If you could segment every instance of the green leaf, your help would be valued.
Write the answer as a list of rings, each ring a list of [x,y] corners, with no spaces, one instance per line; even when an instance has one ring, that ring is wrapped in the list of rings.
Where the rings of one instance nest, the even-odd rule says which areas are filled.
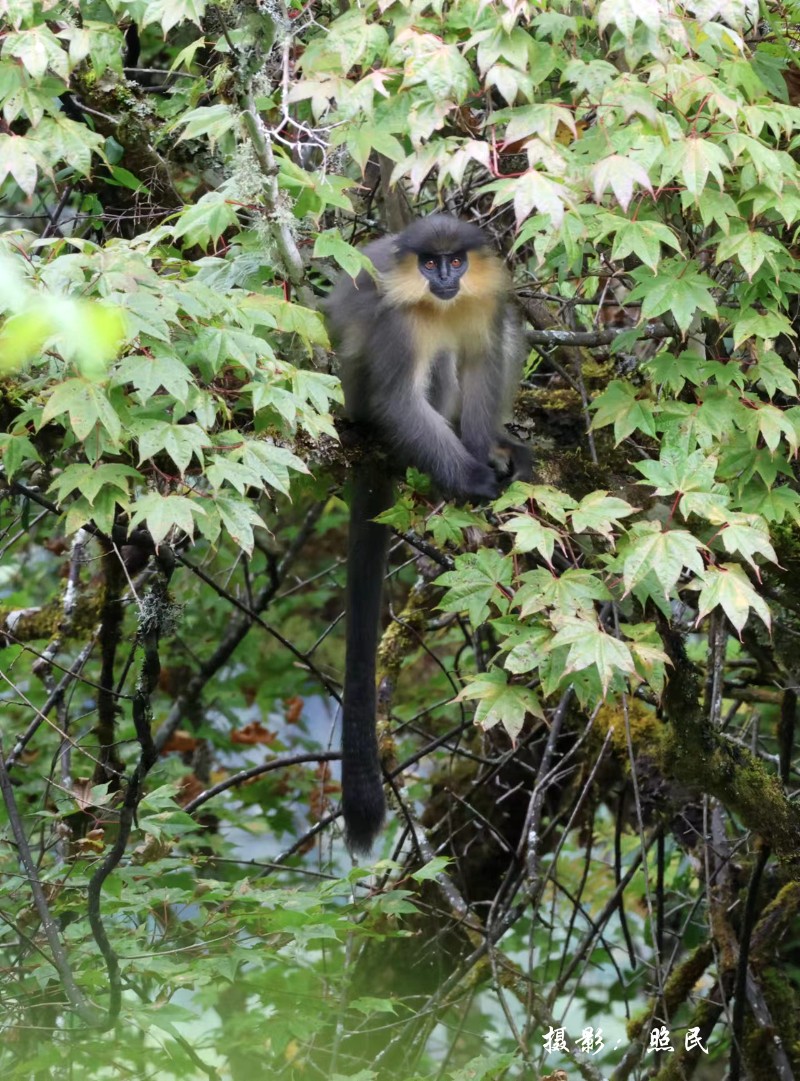
[[[35,304],[6,320],[0,329],[0,375],[12,372],[39,354],[44,343],[52,332],[52,321],[48,312],[42,305]]]
[[[674,144],[663,154],[661,181],[662,186],[674,177],[679,177],[683,182],[688,192],[696,198],[704,191],[709,175],[713,175],[721,190],[725,188],[725,179],[723,170],[729,167],[730,163],[725,149],[710,139],[695,135],[690,136]]]
[[[764,312],[749,310],[740,314],[736,314],[732,321],[734,343],[737,347],[749,337],[755,337],[766,340],[773,340],[782,335],[794,337],[796,334],[790,320],[779,312]]]
[[[88,176],[91,172],[93,155],[104,153],[104,139],[84,124],[79,123],[59,114],[58,116],[45,118],[26,140],[27,146],[45,160],[49,161],[51,167],[58,162],[65,162],[69,169],[83,176]]]
[[[448,503],[427,521],[427,527],[438,545],[443,546],[449,543],[458,546],[464,546],[464,530],[476,530],[480,533],[485,533],[491,530],[483,514]]]
[[[273,295],[260,295],[248,297],[247,308],[269,313],[275,321],[277,327],[281,332],[298,334],[304,341],[323,346],[330,345],[321,313]],[[318,376],[325,373],[307,373]]]
[[[70,298],[48,297],[44,302],[53,327],[55,344],[66,359],[74,361],[82,374],[94,382],[104,377],[108,364],[116,355],[120,345],[125,337],[125,315],[119,306],[91,301],[77,301]],[[100,405],[101,412],[105,410],[104,398]]]
[[[619,78],[619,73],[615,66],[606,60],[600,59],[585,60],[581,58],[574,58],[564,65],[562,73],[562,81],[573,85],[578,96],[585,94],[594,99],[602,95],[602,92]]]
[[[128,189],[140,195],[144,196],[151,197],[152,193],[148,187],[128,170],[120,166],[109,166],[110,177],[105,182],[112,186],[117,185]]]
[[[80,26],[63,26],[58,35],[61,39],[69,42],[69,67],[74,68],[89,56],[95,73],[101,75],[110,69],[122,75],[124,46],[123,35],[117,27],[100,21],[82,18]]]
[[[513,568],[510,560],[494,549],[483,548],[476,553],[466,553],[456,557],[454,570],[446,572],[437,579],[437,583],[448,588],[439,606],[444,611],[466,611],[474,625],[479,625],[488,616],[491,604],[502,612],[507,610]]]
[[[157,344],[146,353],[131,355],[121,360],[116,367],[112,381],[119,386],[131,382],[136,390],[141,401],[145,404],[162,387],[178,401],[185,405],[193,380],[192,375],[185,363],[169,350]]]
[[[710,277],[696,268],[692,261],[681,261],[670,259],[662,261],[656,274],[651,274],[643,268],[633,272],[632,276],[638,283],[629,295],[628,302],[641,301],[642,318],[648,319],[670,312],[684,334],[689,328],[698,310],[715,316],[718,309],[710,291],[714,283]]]
[[[238,224],[237,212],[221,192],[211,192],[202,197],[198,203],[185,209],[180,215],[173,228],[175,239],[185,238],[188,245],[197,245],[203,248],[217,241],[226,230]]]
[[[316,70],[326,62],[330,66],[333,53],[336,59],[336,69],[345,72],[357,66],[369,67],[372,60],[384,55],[388,46],[388,37],[386,29],[378,23],[372,23],[367,20],[366,11],[356,7],[349,9],[344,9],[343,13],[331,23],[324,46],[325,52],[321,55],[315,48],[316,43],[312,41],[310,55],[304,58],[304,67]]]
[[[3,470],[7,479],[12,480],[20,471],[26,461],[42,462],[39,452],[28,436],[22,433],[0,433],[0,459],[3,465]]]
[[[502,644],[503,651],[507,651],[502,665],[511,674],[522,675],[537,672],[546,658],[546,648],[552,637],[552,632],[549,627],[541,624],[531,624],[515,629]]]
[[[567,493],[547,485],[536,485],[515,480],[493,504],[494,510],[499,513],[511,507],[521,507],[531,500],[540,511],[556,521],[565,524],[567,520],[567,513],[577,505],[575,499]]]
[[[573,115],[565,106],[558,102],[548,102],[528,105],[507,110],[497,110],[493,115],[494,122],[499,123],[508,118],[508,124],[505,131],[505,142],[512,143],[525,139],[536,134],[548,142],[554,142],[560,127],[570,132],[574,138],[578,138],[578,129]]]
[[[551,229],[558,229],[562,224],[566,210],[571,201],[565,186],[557,181],[552,180],[537,169],[529,169],[513,182],[513,186],[509,191],[509,197],[513,199],[515,213],[518,227],[529,218],[535,209],[549,218]],[[504,198],[498,198],[498,202],[508,201]],[[488,184],[487,190],[492,187]]]
[[[337,229],[330,229],[317,235],[315,242],[313,254],[315,258],[333,258],[338,265],[354,279],[362,269],[372,270],[371,261],[363,253],[346,242]]]
[[[0,185],[4,182],[7,176],[11,176],[23,192],[29,197],[34,193],[39,169],[47,172],[48,166],[40,157],[38,149],[32,141],[22,136],[0,133]]]
[[[156,21],[160,24],[165,35],[175,26],[184,21],[189,21],[200,27],[206,8],[205,0],[145,0],[145,4],[142,25],[145,26]]]
[[[383,154],[393,161],[401,161],[405,156],[405,151],[402,145],[395,136],[374,122],[365,121],[356,126],[349,126],[345,131],[347,149],[355,161],[363,171],[373,151]]]
[[[656,430],[652,404],[638,399],[639,391],[633,385],[614,379],[600,395],[593,401],[591,407],[596,412],[591,424],[594,429],[613,423],[616,444],[620,442],[637,429],[654,437]]]
[[[714,516],[709,518],[712,522],[721,526],[719,537],[726,553],[740,553],[758,575],[758,568],[753,557],[758,554],[777,564],[778,559],[770,540],[767,525],[757,514],[729,513],[718,517],[715,522]]]
[[[449,1074],[449,1081],[499,1081],[517,1061],[517,1056],[515,1052],[503,1052],[480,1056],[471,1060],[463,1067]]]
[[[373,1015],[379,1013],[386,1013],[397,1014],[397,1005],[390,999],[371,997],[373,996],[361,996],[348,1002],[349,1008],[356,1010],[366,1016]],[[371,1071],[365,1071],[368,1075],[369,1079],[374,1078],[375,1074]]]
[[[787,395],[793,396],[797,394],[798,379],[796,374],[792,371],[778,354],[771,350],[765,350],[758,362],[751,370],[751,377],[761,383],[768,395],[772,397],[779,391]]]
[[[663,15],[662,6],[655,0],[601,0],[597,14],[598,25],[601,32],[612,22],[626,39],[632,39],[637,22],[642,22],[651,32],[659,32]]]
[[[787,484],[764,490],[757,497],[744,501],[745,509],[755,512],[770,522],[782,523],[788,514],[796,522],[800,522],[800,494]]]
[[[766,403],[759,406],[754,414],[755,421],[758,431],[769,449],[773,453],[777,450],[781,442],[781,437],[785,438],[792,455],[798,452],[798,432],[787,414],[776,406]]]
[[[412,872],[411,876],[414,880],[420,882],[436,880],[441,874],[447,870],[452,861],[450,857],[444,856],[436,856],[427,861],[419,870]]]
[[[303,461],[287,448],[279,446],[267,440],[247,440],[240,451],[243,464],[257,474],[262,483],[289,496],[290,488],[290,470],[308,475],[309,471]]]
[[[720,264],[726,260],[736,257],[747,276],[751,279],[766,258],[777,269],[775,262],[770,256],[777,254],[786,256],[786,249],[778,239],[764,232],[753,230],[746,230],[742,232],[732,233],[720,239],[716,253],[716,262]]]
[[[173,302],[164,297],[158,297],[143,289],[128,293],[125,299],[127,317],[130,328],[130,337],[145,334],[155,339],[169,343],[171,335],[170,323],[177,323],[177,311]]]
[[[658,461],[650,460],[634,463],[636,469],[644,475],[648,483],[654,486],[656,495],[667,495],[697,491],[704,492],[711,492],[715,490],[715,475],[718,463],[716,457],[697,451],[687,455],[681,446],[664,446]]]
[[[86,525],[88,521],[93,521],[96,526],[105,533],[110,534],[116,520],[117,507],[121,507],[127,512],[129,508],[128,500],[122,497],[118,489],[114,486],[107,486],[99,491],[91,505],[82,495],[76,498],[66,507],[65,522],[65,529],[67,533],[72,533]]]
[[[403,87],[410,87],[425,83],[433,98],[461,103],[475,86],[475,78],[469,65],[455,44],[448,44],[435,34],[420,33],[409,30],[395,41],[395,47],[406,56]]]
[[[494,668],[472,679],[456,697],[455,701],[479,700],[473,722],[486,730],[500,723],[514,743],[524,724],[526,715],[530,714],[543,719],[544,714],[537,695],[530,689],[509,683],[507,673],[501,669]]]
[[[724,233],[729,233],[731,218],[738,219],[739,213],[737,205],[728,193],[710,187],[704,189],[699,197],[688,191],[683,193],[681,199],[683,208],[687,209],[694,202],[699,210],[704,227],[708,227],[715,222]]]
[[[3,59],[13,57],[18,60],[27,73],[34,79],[38,80],[42,78],[48,69],[56,74],[66,82],[68,78],[68,61],[67,54],[48,26],[43,23],[29,29],[11,31],[4,36],[3,45]]]
[[[622,624],[620,629],[627,639],[634,661],[637,673],[659,696],[663,692],[666,676],[666,666],[672,663],[663,648],[661,639],[655,625],[650,622],[636,625]]]
[[[677,239],[670,229],[662,223],[645,220],[623,222],[617,230],[611,253],[612,260],[620,261],[632,254],[636,256],[647,266],[655,271],[661,259],[661,245],[664,244],[676,250],[681,250]]]
[[[152,458],[162,451],[168,454],[182,475],[187,470],[194,455],[202,467],[204,460],[204,452],[211,442],[208,435],[198,424],[175,424],[163,421],[148,419],[136,422],[132,426],[132,432],[138,439],[139,463]]]

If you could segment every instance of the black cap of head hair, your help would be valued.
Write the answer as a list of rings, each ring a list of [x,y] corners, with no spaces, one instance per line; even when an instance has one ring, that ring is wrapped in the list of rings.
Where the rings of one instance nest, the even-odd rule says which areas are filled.
[[[444,254],[474,250],[490,246],[487,236],[478,226],[444,214],[435,214],[411,223],[404,231],[395,238],[396,249],[399,253],[430,254]]]

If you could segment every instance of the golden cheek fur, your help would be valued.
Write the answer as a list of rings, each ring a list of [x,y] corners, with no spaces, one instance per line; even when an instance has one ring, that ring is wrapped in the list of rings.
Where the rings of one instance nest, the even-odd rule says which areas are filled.
[[[458,308],[463,300],[477,300],[490,304],[507,291],[509,283],[505,267],[495,255],[475,250],[468,253],[468,267],[461,279],[459,293],[451,300],[443,300],[431,294],[428,282],[420,272],[416,256],[412,252],[399,258],[396,268],[382,274],[378,287],[393,307],[405,307],[421,305],[440,311]]]
[[[509,289],[510,283],[504,266],[494,254],[474,251],[468,254],[468,267],[460,281],[460,295],[473,299],[494,300]]]
[[[380,290],[387,299],[392,307],[407,307],[423,303],[429,294],[428,283],[419,271],[416,255],[408,254],[398,259],[396,267],[381,275],[378,283]]]

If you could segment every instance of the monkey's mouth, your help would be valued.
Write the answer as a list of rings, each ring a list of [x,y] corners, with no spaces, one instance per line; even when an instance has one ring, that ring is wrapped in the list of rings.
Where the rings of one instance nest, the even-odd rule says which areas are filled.
[[[431,286],[431,291],[434,296],[442,300],[451,300],[456,296],[459,290],[459,286],[451,287],[435,287]]]

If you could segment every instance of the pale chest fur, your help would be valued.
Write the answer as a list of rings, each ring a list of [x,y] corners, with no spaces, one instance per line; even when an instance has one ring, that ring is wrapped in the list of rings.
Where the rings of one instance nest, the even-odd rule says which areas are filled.
[[[481,306],[467,298],[448,303],[417,305],[410,320],[413,353],[417,377],[425,380],[436,357],[443,353],[452,354],[460,368],[481,360],[489,348],[494,320],[494,310],[497,304],[485,303]]]

